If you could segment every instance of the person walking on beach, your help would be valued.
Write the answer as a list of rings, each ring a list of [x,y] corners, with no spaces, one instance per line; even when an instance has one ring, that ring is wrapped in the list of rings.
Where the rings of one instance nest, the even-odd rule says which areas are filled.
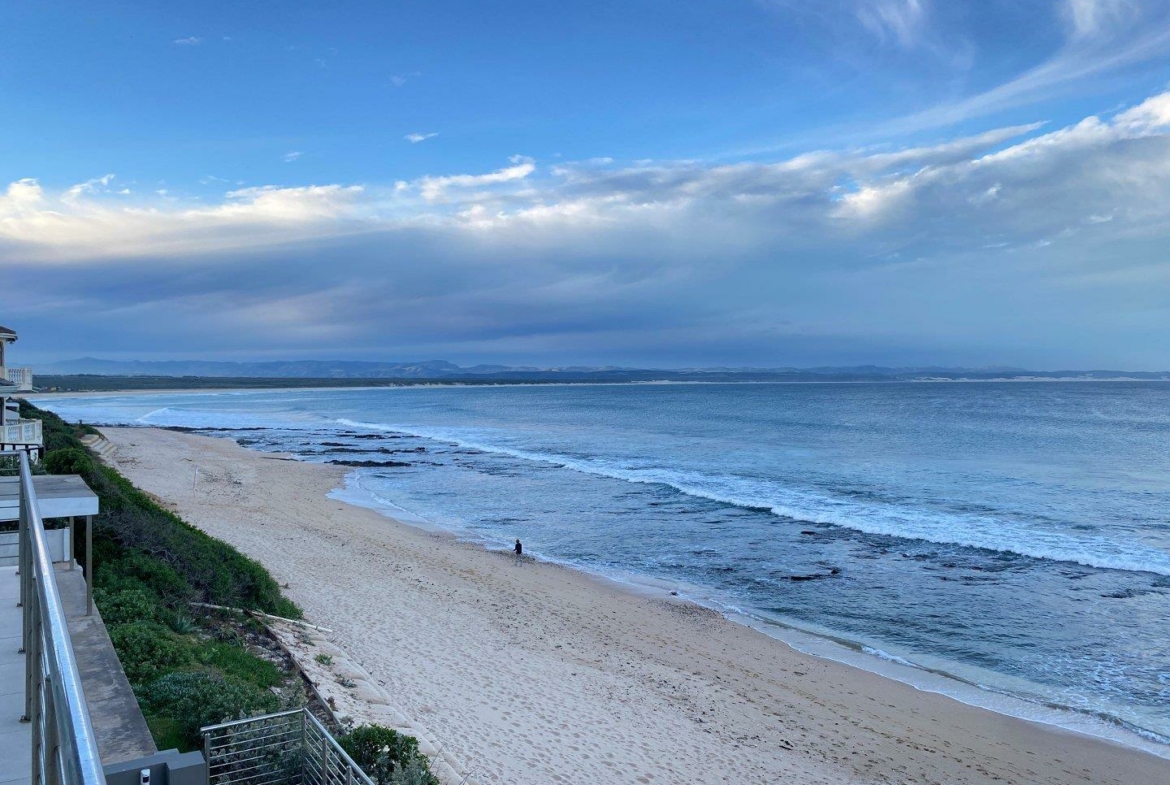
[[[514,547],[514,551],[517,556],[522,556],[523,548],[522,544],[520,539],[516,539]]]

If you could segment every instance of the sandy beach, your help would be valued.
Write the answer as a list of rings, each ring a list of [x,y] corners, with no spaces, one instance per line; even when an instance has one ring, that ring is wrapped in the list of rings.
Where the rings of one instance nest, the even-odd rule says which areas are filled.
[[[801,654],[783,643],[689,603],[638,595],[570,569],[492,552],[327,498],[349,471],[343,467],[308,464],[243,449],[231,441],[156,429],[104,428],[116,448],[107,458],[135,484],[160,498],[190,522],[265,564],[314,623],[331,629],[331,640],[362,664],[407,716],[418,721],[484,784],[610,783],[1037,783],[1170,783],[1170,761],[1114,744],[985,711],[838,663]]]

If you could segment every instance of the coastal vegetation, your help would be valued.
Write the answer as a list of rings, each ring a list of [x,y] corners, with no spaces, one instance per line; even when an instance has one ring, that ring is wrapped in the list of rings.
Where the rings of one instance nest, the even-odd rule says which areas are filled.
[[[282,595],[279,585],[261,564],[192,526],[133,485],[116,470],[94,459],[80,439],[96,431],[86,425],[66,423],[56,415],[21,401],[21,417],[41,419],[47,452],[39,468],[53,474],[79,474],[99,497],[101,513],[93,520],[94,599],[158,748],[188,750],[201,748],[200,727],[222,721],[305,705],[308,699],[303,683],[289,659],[258,621],[240,611],[257,611],[293,619],[301,618],[301,609]],[[380,785],[435,785],[435,780],[413,738],[379,726],[363,726],[341,736],[341,742]],[[84,537],[78,536],[74,552],[84,557]]]

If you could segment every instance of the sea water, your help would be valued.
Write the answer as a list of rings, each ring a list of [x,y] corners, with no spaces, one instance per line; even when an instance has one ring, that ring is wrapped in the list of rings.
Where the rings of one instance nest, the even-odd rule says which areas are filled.
[[[451,529],[496,548],[521,538],[526,552],[631,583],[669,588],[821,653],[850,652],[855,663],[920,675],[919,685],[1017,713],[1126,740],[1167,755],[1170,746],[1170,385],[1160,383],[1039,383],[707,384],[440,387],[110,396],[47,400],[42,404],[65,417],[96,423],[187,427],[229,437],[255,449],[293,452],[307,461],[369,462],[351,473],[340,496],[414,522]]]

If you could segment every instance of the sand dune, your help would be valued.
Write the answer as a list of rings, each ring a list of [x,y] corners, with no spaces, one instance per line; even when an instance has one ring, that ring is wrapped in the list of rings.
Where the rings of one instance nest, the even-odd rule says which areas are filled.
[[[135,484],[169,502],[189,521],[266,564],[312,621],[333,630],[332,639],[380,682],[402,710],[425,727],[462,762],[475,768],[477,782],[540,785],[552,783],[946,783],[1170,783],[1170,761],[1098,740],[995,714],[840,664],[802,654],[777,641],[688,603],[635,595],[569,569],[493,553],[326,498],[347,471],[339,467],[298,463],[243,449],[231,441],[160,430],[109,428],[104,433],[118,446],[110,458]]]

